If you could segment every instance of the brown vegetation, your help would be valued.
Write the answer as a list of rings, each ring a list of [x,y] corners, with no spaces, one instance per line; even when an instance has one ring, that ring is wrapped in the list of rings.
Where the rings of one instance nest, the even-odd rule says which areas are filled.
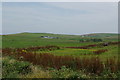
[[[54,68],[59,69],[63,66],[65,66],[69,68],[80,70],[84,70],[88,72],[89,73],[91,73],[98,74],[98,75],[106,69],[112,70],[110,71],[112,72],[116,72],[118,69],[118,63],[115,58],[107,59],[109,60],[102,62],[104,61],[100,61],[102,60],[98,58],[100,57],[83,58],[82,59],[78,57],[66,56],[56,56],[52,54],[48,53],[37,53],[33,52],[35,53],[28,51],[28,53],[26,48],[25,50],[23,49],[24,50],[16,49],[6,48],[2,50],[4,56],[5,55],[14,55],[16,59],[17,58],[19,60],[28,61],[35,65],[40,65],[42,67],[46,68],[50,67]],[[94,53],[100,54],[99,53],[107,51],[108,50],[99,50]],[[30,49],[29,47],[28,49]]]

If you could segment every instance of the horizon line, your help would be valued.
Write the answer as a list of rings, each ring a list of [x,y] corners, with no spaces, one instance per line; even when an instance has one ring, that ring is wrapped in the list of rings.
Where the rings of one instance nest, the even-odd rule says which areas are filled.
[[[102,33],[106,33],[111,34],[109,33],[116,34],[120,34],[120,33],[116,32],[97,32],[85,33],[80,33],[82,34],[78,33],[59,33],[47,32],[32,32],[24,31],[26,32],[22,32],[10,33],[6,33],[2,34],[4,33],[0,34],[1,35],[8,35],[15,34],[28,33],[42,33],[55,34],[59,34],[72,35],[82,35],[89,34]]]

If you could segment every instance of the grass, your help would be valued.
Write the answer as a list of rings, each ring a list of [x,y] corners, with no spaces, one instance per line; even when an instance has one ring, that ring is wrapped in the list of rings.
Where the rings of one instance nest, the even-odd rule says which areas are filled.
[[[2,44],[3,61],[4,65],[3,66],[3,77],[6,78],[12,78],[16,77],[23,78],[68,78],[73,79],[78,78],[82,79],[89,78],[117,78],[120,74],[119,68],[118,53],[118,43],[115,42],[115,45],[113,41],[118,41],[117,34],[96,34],[83,37],[78,35],[63,35],[57,34],[39,33],[19,33],[21,34],[3,35]],[[79,42],[80,39],[92,39],[95,38],[99,38],[103,40],[103,42]],[[23,68],[29,65],[30,72],[24,74],[24,70],[22,73],[21,67]],[[50,39],[40,38],[40,36],[45,36],[60,37],[57,39]],[[107,46],[99,46],[99,44],[104,43],[106,42],[112,42]],[[83,49],[79,47],[88,47],[84,49]],[[22,69],[25,70],[27,69]]]
[[[79,41],[82,37],[78,35],[64,35],[56,34],[40,33],[20,33],[22,34],[18,34],[4,35],[2,37],[2,44],[3,42],[2,47],[4,48],[6,47],[19,48],[33,46],[39,46],[54,45],[63,47],[74,46],[81,46],[85,45],[94,44],[98,42],[88,42],[80,43]],[[107,39],[104,40],[105,36],[103,39],[104,41],[114,41],[118,40],[117,36],[119,35],[115,34],[114,33],[115,38],[112,38],[114,36],[110,36],[111,35],[109,34],[105,34],[108,35],[109,35],[110,38],[112,39],[105,40]],[[60,37],[57,39],[48,39],[40,38],[40,36],[45,36]],[[88,37],[84,37],[83,39],[88,39],[89,35]],[[95,34],[98,35],[100,34]],[[103,37],[98,37],[101,38]]]
[[[91,57],[98,56],[98,57],[102,59],[100,60],[106,60],[107,58],[116,57],[117,59],[118,53],[118,45],[113,45],[115,46],[111,45],[113,46],[100,47],[96,47],[88,49],[77,49],[63,48],[57,50],[49,51],[36,51],[36,53],[51,53],[58,56],[68,56],[66,55],[71,56],[83,58],[82,57],[84,58],[85,57]],[[109,50],[99,55],[93,55],[96,54],[92,52],[96,51],[99,50]],[[89,56],[86,56],[87,55]]]
[[[24,75],[20,75],[20,78],[52,78],[52,77],[49,71],[47,70],[45,70],[37,66],[32,66],[34,65],[31,66],[32,72],[31,73]]]
[[[74,67],[70,67],[66,66],[68,65],[62,66],[61,67],[60,66],[61,65],[59,64],[54,64],[54,66],[55,66],[59,65],[58,67],[59,67],[61,68],[58,69],[59,68],[53,68],[47,67],[49,68],[45,69],[45,65],[49,65],[50,62],[49,62],[46,64],[44,64],[44,68],[40,68],[39,66],[34,65],[34,67],[31,63],[29,66],[30,66],[30,70],[31,70],[29,73],[25,74],[22,72],[21,74],[21,70],[18,68],[23,67],[21,68],[25,67],[26,63],[24,66],[23,62],[24,63],[26,62],[16,61],[17,60],[10,57],[4,57],[3,60],[3,68],[4,72],[3,70],[4,77],[2,78],[79,78],[83,79],[88,78],[93,78],[91,77],[95,78],[99,77],[100,78],[117,78],[117,75],[119,75],[119,71],[116,69],[118,69],[117,67],[117,63],[116,61],[115,63],[113,58],[108,60],[105,65],[105,68],[101,63],[101,61],[97,58],[91,58],[91,60],[89,59],[84,59],[82,62],[84,63],[80,64],[80,63],[76,65],[80,65],[78,66],[80,67],[76,66],[78,69],[79,70],[71,69],[75,67],[75,63],[72,63],[72,65],[70,65]],[[62,59],[65,59],[64,62],[68,61],[66,64],[70,64],[73,60],[71,61],[72,56],[71,58],[69,57],[66,57]],[[48,61],[50,60],[49,56],[47,57]],[[51,59],[54,59],[54,57],[51,57]],[[77,59],[77,62],[79,62],[79,59]],[[59,60],[57,60],[57,63],[59,63]],[[79,68],[83,68],[84,69],[79,69]],[[45,59],[47,58],[43,58],[41,59]],[[96,62],[97,60],[97,64]],[[111,64],[112,62],[112,66]],[[24,68],[23,70],[25,70]],[[69,62],[71,62],[69,63],[68,62]]]
[[[98,57],[93,56],[95,57],[85,57],[83,58],[65,55],[63,56],[56,56],[52,54],[48,53],[40,53],[28,52],[23,49],[19,50],[21,49],[13,49],[7,48],[3,50],[4,54],[2,55],[15,55],[15,58],[19,60],[27,61],[35,65],[39,65],[43,67],[52,67],[56,69],[60,69],[60,67],[65,66],[69,68],[76,69],[84,69],[91,73],[98,74],[108,67],[110,67],[110,69],[114,67],[115,68],[110,71],[114,72],[117,71],[117,65],[116,67],[117,63],[116,56],[113,57],[115,58],[110,58],[106,59],[103,63],[102,59],[101,59],[97,56]],[[115,64],[113,65],[108,65],[112,63],[113,63]],[[41,48],[43,48],[43,47],[39,47]],[[44,47],[46,48],[47,48],[49,47]],[[34,47],[37,48],[38,48],[38,47]],[[33,49],[36,50],[38,49]],[[97,55],[99,54],[94,54]],[[106,65],[105,67],[103,66]],[[29,47],[28,49],[30,49]]]
[[[18,61],[12,57],[3,57],[3,72],[1,73],[3,73],[2,77],[5,78],[51,78],[50,73],[48,71],[44,71],[44,70],[36,66],[34,66],[31,64],[27,62],[19,61]],[[26,67],[29,66],[29,70],[27,67],[25,70],[25,67]],[[23,67],[24,69],[22,69]],[[26,71],[23,71],[24,70]]]
[[[74,56],[79,56],[83,54],[93,54],[92,51],[96,51],[97,50],[85,49],[72,49],[65,48],[61,49],[52,51],[37,51],[37,53],[54,53],[52,54],[62,56],[68,55],[71,56],[69,55]]]

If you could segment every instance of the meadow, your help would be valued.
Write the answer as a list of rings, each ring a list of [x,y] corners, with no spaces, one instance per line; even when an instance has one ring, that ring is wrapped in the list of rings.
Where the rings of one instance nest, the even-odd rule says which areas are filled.
[[[106,79],[115,78],[113,79],[119,78],[120,74],[120,70],[119,66],[120,62],[118,59],[118,50],[119,46],[118,45],[120,42],[118,39],[118,34],[106,33],[101,33],[82,35],[71,35],[59,34],[39,33],[19,33],[21,34],[16,34],[2,35],[2,50],[3,70],[3,78],[68,78],[72,80],[75,79],[90,79],[90,78],[94,79],[98,79],[98,80],[103,78]],[[46,36],[50,36],[50,39],[49,37],[45,38]]]

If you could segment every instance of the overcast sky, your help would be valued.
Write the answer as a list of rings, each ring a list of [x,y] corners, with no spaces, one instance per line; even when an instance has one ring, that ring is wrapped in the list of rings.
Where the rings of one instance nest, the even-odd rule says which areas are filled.
[[[102,2],[104,3],[96,2],[55,2],[35,2],[11,2],[5,3],[5,1],[2,5],[3,13],[2,17],[3,29],[3,34],[13,33],[26,32],[44,32],[68,34],[77,34],[96,33],[117,33],[118,31],[118,9],[117,2]]]

